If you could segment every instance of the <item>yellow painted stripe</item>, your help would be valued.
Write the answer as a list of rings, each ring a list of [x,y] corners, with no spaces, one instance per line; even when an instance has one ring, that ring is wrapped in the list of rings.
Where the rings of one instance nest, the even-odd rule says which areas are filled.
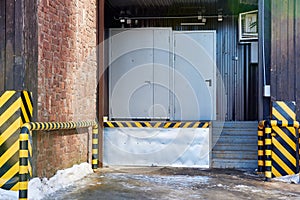
[[[133,123],[137,126],[136,127],[142,128],[143,126],[140,124],[142,123],[136,122]]]
[[[32,117],[33,111],[33,105],[32,105],[30,100],[29,93],[25,92],[24,93],[25,99],[29,110]]]
[[[97,159],[93,159],[92,162],[92,164],[98,164],[98,160]]]
[[[178,128],[181,124],[181,122],[178,122],[178,124],[177,122],[173,128]]]
[[[92,144],[98,144],[98,139],[92,139]]]
[[[296,131],[294,127],[285,127],[293,134],[296,138]]]
[[[19,182],[17,182],[11,189],[11,191],[18,191],[19,189]]]
[[[152,125],[148,122],[144,122],[145,124],[148,128],[152,128]]]
[[[196,122],[193,126],[193,128],[197,128],[199,126],[200,122]]]
[[[19,136],[20,140],[21,141],[25,141],[29,140],[29,135],[25,133],[24,134],[20,134],[20,138]]]
[[[272,132],[272,128],[265,128],[265,134],[270,134]]]
[[[18,163],[14,163],[16,164],[12,166],[0,179],[0,187],[1,187],[8,181],[6,180],[10,180],[14,175],[18,173],[19,169],[19,162],[16,162]]]
[[[263,136],[264,132],[262,131],[258,131],[258,136]]]
[[[19,170],[20,174],[26,174],[28,171],[28,166],[19,166]]]
[[[19,153],[20,157],[23,158],[28,158],[28,150],[20,150]]]
[[[266,161],[265,162],[265,166],[268,166],[266,167],[271,166],[272,166],[272,161],[268,161],[270,160]]]
[[[266,177],[268,178],[272,178],[272,172],[270,172],[266,171],[265,174]]]
[[[295,157],[290,154],[275,138],[273,138],[273,145],[287,158],[295,167],[296,165],[296,161]]]
[[[19,200],[29,200],[26,198],[19,198]]]
[[[274,153],[272,154],[272,158],[287,174],[291,175],[294,174],[293,170],[290,169],[278,156]]]
[[[0,136],[0,145],[2,145],[8,138],[12,136],[14,132],[18,130],[20,127],[20,125],[21,117],[20,117],[12,123]]]
[[[271,156],[272,152],[272,150],[265,150],[265,155],[267,156]]]
[[[160,122],[157,122],[154,127],[155,128],[161,127],[159,126],[163,123]]]
[[[258,140],[258,146],[264,146],[264,144],[262,140]]]
[[[207,121],[206,124],[205,122],[202,128],[206,128],[210,125],[209,124]]]
[[[132,128],[132,126],[130,122],[125,122],[127,126],[127,127]]]
[[[272,139],[265,139],[265,145],[272,145]]]
[[[281,177],[282,176],[279,171],[276,171],[278,170],[274,167],[272,167],[272,172],[275,177]]]
[[[290,117],[294,120],[296,119],[296,115],[295,112],[290,109],[284,102],[280,101],[276,102]]]
[[[293,140],[288,137],[279,127],[273,127],[273,130],[288,144],[289,144],[290,147],[295,151],[296,151],[296,145],[294,141],[293,143]]]
[[[264,154],[264,150],[258,150],[258,156],[263,156]]]
[[[285,117],[283,117],[273,106],[272,111],[272,113],[277,119],[282,121],[283,123],[287,123],[287,119],[286,121]]]
[[[0,126],[2,126],[20,107],[21,103],[21,98],[18,98],[1,116],[0,119]]]
[[[24,182],[19,182],[19,189],[22,190],[27,190],[28,188],[28,181]]]
[[[118,126],[119,127],[124,128],[123,124],[120,122],[116,122]]]
[[[171,124],[172,123],[168,122],[164,125],[164,128],[168,128]]]
[[[13,95],[17,92],[15,91],[6,91],[2,96],[1,94],[0,101],[0,107],[2,107]]]
[[[25,122],[29,122],[30,121],[25,109],[24,105],[22,103],[21,106],[21,110],[25,119]]]
[[[98,154],[98,149],[92,149],[92,154]]]
[[[264,166],[264,161],[262,160],[258,160],[258,166]]]
[[[182,127],[185,128],[186,128],[190,126],[191,122],[186,122],[184,126]]]
[[[11,147],[7,149],[3,155],[1,155],[0,163],[0,167],[1,167],[16,153],[19,149],[19,141],[17,140]]]
[[[113,124],[111,122],[107,122],[108,126],[112,128],[114,128]]]

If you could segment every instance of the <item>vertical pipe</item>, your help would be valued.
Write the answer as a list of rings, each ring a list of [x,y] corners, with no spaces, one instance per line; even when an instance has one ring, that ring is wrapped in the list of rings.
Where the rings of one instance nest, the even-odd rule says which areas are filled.
[[[258,169],[257,173],[260,174],[261,174],[265,171],[264,168],[265,164],[264,157],[264,122],[266,121],[261,121],[260,123],[259,121],[258,130]]]
[[[103,149],[102,151],[103,143],[103,126],[104,106],[104,97],[105,99],[104,87],[105,83],[104,82],[104,75],[106,68],[105,70],[104,61],[104,10],[105,0],[98,0],[98,14],[97,19],[98,17],[97,30],[97,34],[98,54],[97,58],[98,64],[98,81],[99,79],[98,88],[98,119],[99,125],[98,129],[99,133],[98,136],[99,142],[98,149],[99,155],[99,167],[103,167]]]
[[[265,175],[266,181],[270,181],[270,180],[272,177],[272,143],[272,137],[271,135],[272,129],[269,121],[266,121],[265,130],[265,164]]]
[[[98,150],[99,146],[98,148],[98,126],[97,124],[93,126],[92,133],[92,169],[94,170],[98,168],[98,156],[99,158]]]
[[[21,130],[21,132],[19,138],[20,149],[19,154],[19,200],[27,200],[28,196],[28,182],[30,173],[28,173],[29,168],[28,167],[29,153],[28,146],[29,134],[29,130],[27,126],[24,126]]]

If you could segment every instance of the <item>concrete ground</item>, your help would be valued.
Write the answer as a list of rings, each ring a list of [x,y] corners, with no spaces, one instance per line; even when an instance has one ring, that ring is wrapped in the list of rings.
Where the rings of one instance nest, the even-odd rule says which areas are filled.
[[[66,188],[44,199],[70,199],[87,200],[102,199],[117,200],[122,199],[126,200],[133,199],[206,199],[210,200],[259,199],[300,199],[300,188],[299,184],[293,184],[278,182],[279,181],[264,182],[262,177],[258,176],[251,172],[223,169],[208,169],[182,168],[156,167],[143,168],[133,167],[129,168],[121,167],[116,167],[112,168],[104,168],[76,183],[74,186]]]

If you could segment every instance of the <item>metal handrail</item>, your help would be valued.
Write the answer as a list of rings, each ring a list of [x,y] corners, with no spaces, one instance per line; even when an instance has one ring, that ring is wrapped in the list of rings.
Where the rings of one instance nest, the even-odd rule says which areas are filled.
[[[94,170],[98,168],[98,123],[95,121],[80,121],[78,122],[32,122],[26,123],[22,125],[19,139],[20,143],[19,160],[19,200],[27,200],[28,196],[28,181],[32,174],[31,166],[29,160],[32,154],[31,144],[29,140],[31,136],[31,131],[38,130],[68,130],[72,129],[81,128],[92,127],[92,169]]]

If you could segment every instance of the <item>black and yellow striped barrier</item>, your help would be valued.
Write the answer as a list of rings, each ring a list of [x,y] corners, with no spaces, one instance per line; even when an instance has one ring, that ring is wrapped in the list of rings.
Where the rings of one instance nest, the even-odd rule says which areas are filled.
[[[298,160],[298,154],[297,150],[298,144],[297,138],[298,133],[296,129],[299,127],[299,123],[295,122],[296,118],[296,107],[294,102],[289,102],[277,101],[273,102],[272,111],[272,120],[280,121],[282,124],[271,124],[273,132],[272,142],[273,146],[272,151],[272,173],[273,177],[278,177],[287,175],[291,175],[297,173],[298,164],[297,158]]]
[[[109,128],[207,128],[209,127],[211,123],[209,122],[164,122],[142,121],[144,122],[136,121],[107,121],[109,122],[104,122],[104,127]]]
[[[31,93],[27,91],[5,91],[0,97],[0,150],[1,154],[0,161],[0,188],[8,190],[19,191],[19,186],[18,182],[19,178],[18,176],[19,170],[19,140],[20,128],[23,124],[31,121],[33,110],[32,102]]]
[[[20,163],[19,170],[19,200],[23,200],[27,199],[28,195],[28,182],[31,175],[30,156],[31,158],[31,146],[29,140],[32,131],[37,130],[62,130],[79,128],[92,127],[93,128],[92,132],[93,136],[92,147],[92,169],[94,170],[98,168],[98,124],[94,121],[83,121],[79,122],[32,122],[24,124],[21,129],[20,140],[19,163]]]
[[[289,140],[287,144],[278,144],[278,141],[282,142],[279,137],[284,137],[285,141],[289,139],[283,132],[279,132],[278,129],[286,128],[296,133],[296,129],[299,129],[299,121],[291,121],[269,120],[266,120],[259,122],[258,131],[258,173],[264,173],[267,180],[269,180],[273,177],[277,177],[294,174],[298,173],[299,163],[297,161],[299,158],[296,151],[291,153],[289,147],[294,144],[296,149],[300,148],[297,139],[298,135],[295,136],[297,140]],[[294,167],[290,166],[291,162]],[[273,131],[277,130],[278,132]]]
[[[286,102],[278,101],[273,103],[272,114],[272,119],[270,120],[261,121],[258,126],[258,173],[264,173],[267,180],[271,179],[273,177],[277,177],[294,174],[298,173],[300,164],[299,159],[299,153],[300,155],[299,146],[299,132],[296,130],[299,129],[299,123],[296,119],[295,109],[296,109],[294,102]]]

